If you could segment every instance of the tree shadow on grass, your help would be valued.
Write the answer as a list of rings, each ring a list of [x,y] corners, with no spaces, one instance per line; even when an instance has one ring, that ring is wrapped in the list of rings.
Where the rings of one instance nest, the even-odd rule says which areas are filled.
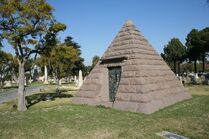
[[[2,92],[12,89],[17,89],[18,87],[19,86],[14,86],[2,87],[0,85],[0,92]]]
[[[9,89],[18,88],[18,86],[10,86],[6,87],[1,88],[3,89]]]
[[[70,98],[74,96],[71,94],[62,94],[62,92],[66,92],[65,90],[61,90],[61,92],[59,93],[41,93],[35,94],[28,96],[26,96],[27,103],[26,107],[27,105],[27,109],[28,108],[40,102],[41,101],[54,101],[56,97],[57,98]]]

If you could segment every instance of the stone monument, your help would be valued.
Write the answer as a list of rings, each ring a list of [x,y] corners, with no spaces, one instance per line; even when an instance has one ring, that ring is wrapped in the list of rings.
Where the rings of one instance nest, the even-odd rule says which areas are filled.
[[[83,84],[83,77],[82,72],[83,71],[79,70],[79,74],[78,83],[78,88],[80,88]]]
[[[71,101],[76,104],[102,105],[107,107],[111,107],[122,110],[145,113],[148,114],[152,113],[160,109],[173,104],[180,101],[191,98],[191,96],[183,86],[181,82],[177,78],[165,62],[144,37],[140,31],[138,31],[134,24],[129,20],[123,25],[123,26],[100,60],[87,77],[83,85],[79,90],[76,95]]]

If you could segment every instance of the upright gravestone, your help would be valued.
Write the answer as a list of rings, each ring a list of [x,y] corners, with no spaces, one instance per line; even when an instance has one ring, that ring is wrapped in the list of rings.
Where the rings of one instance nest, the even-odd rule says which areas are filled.
[[[30,76],[28,83],[29,81],[29,84],[31,84],[33,80],[32,80]]]
[[[27,78],[25,77],[24,85],[27,86]]]
[[[77,87],[78,85],[78,80],[76,74],[74,77],[74,82],[76,85]]]
[[[83,84],[83,79],[82,72],[83,71],[79,70],[79,73],[78,84],[79,89]]]
[[[11,81],[5,81],[5,83],[4,87],[11,87],[12,85]]]
[[[60,79],[59,81],[58,79],[58,83],[61,87],[62,83],[62,79]]]
[[[48,72],[46,64],[44,67],[44,83],[42,84],[49,84],[48,79]]]

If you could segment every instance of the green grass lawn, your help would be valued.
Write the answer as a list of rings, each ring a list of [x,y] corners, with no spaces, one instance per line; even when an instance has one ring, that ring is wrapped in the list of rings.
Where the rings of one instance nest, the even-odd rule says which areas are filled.
[[[209,139],[209,86],[198,86],[189,86],[187,87],[193,96],[193,98],[176,104],[149,115],[142,114],[140,113],[126,112],[108,108],[99,107],[93,107],[85,105],[72,105],[69,97],[56,97],[56,95],[52,101],[41,101],[29,107],[27,111],[23,113],[18,112],[12,109],[12,105],[17,101],[13,101],[0,105],[0,138],[7,139],[19,139],[44,138],[58,139],[62,138],[79,139],[112,139],[117,138],[126,139],[128,138],[133,139],[137,138],[142,139],[161,139],[154,133],[162,131],[168,131],[183,135],[192,139]],[[69,96],[74,93],[73,88],[63,90],[63,96]],[[48,92],[42,92],[45,93],[53,93],[53,89]]]

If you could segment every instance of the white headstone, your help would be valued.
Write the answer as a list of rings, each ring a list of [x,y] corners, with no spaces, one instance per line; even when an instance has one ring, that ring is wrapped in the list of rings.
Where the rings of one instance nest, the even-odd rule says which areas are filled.
[[[5,81],[5,83],[4,87],[11,87],[12,86],[11,81]]]
[[[195,73],[195,78],[198,79],[199,77],[198,78],[198,73]]]
[[[47,66],[45,64],[44,69],[44,83],[42,84],[49,84],[48,79],[48,75]]]
[[[25,76],[25,78],[24,85],[27,86],[27,80]]]
[[[79,74],[78,85],[79,89],[83,84],[83,79],[82,72],[83,71],[79,70]]]
[[[29,84],[31,84],[33,80],[32,80],[30,76],[29,82],[28,80]]]
[[[38,81],[42,81],[43,83],[44,79],[44,76],[39,76],[38,79]]]
[[[61,87],[62,83],[62,79],[61,78],[58,82],[58,83]]]

